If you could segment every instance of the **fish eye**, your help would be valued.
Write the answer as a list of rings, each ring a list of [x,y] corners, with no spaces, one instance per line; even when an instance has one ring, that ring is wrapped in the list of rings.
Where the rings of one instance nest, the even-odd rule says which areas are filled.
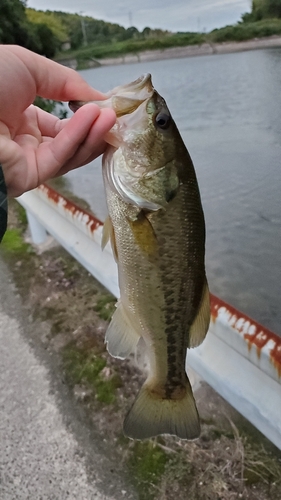
[[[154,119],[156,126],[162,129],[166,129],[169,127],[171,120],[171,116],[168,114],[164,112],[159,112],[155,117]]]

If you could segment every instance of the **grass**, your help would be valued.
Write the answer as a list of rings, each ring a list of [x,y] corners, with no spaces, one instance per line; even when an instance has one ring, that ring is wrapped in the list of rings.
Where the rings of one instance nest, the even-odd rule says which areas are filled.
[[[94,385],[99,374],[106,365],[106,360],[98,355],[91,351],[89,353],[80,351],[73,347],[67,347],[64,353],[64,366],[68,373],[72,378],[74,383],[86,382],[90,385]]]
[[[154,500],[157,486],[160,482],[165,471],[166,464],[168,460],[167,454],[154,442],[150,440],[145,442],[136,442],[131,445],[131,448],[128,462],[128,466],[132,474],[133,481],[139,493],[139,500]]]
[[[24,242],[22,235],[22,231],[17,228],[12,228],[7,230],[4,236],[1,244],[1,248],[7,253],[11,255],[18,256],[22,256],[28,253],[33,253],[32,247],[28,243]]]
[[[235,425],[231,422],[232,432],[232,439],[228,438],[228,433],[221,432],[220,438],[214,438],[210,428],[206,426],[199,441],[189,442],[177,441],[167,438],[165,448],[170,454],[170,458],[166,465],[161,484],[159,495],[154,498],[160,500],[173,497],[177,491],[177,500],[185,500],[188,491],[188,500],[233,500],[240,497],[244,500],[279,498],[281,490],[281,464],[271,452],[267,451],[257,442],[253,442],[239,432]]]
[[[63,353],[64,367],[65,371],[73,384],[83,384],[94,390],[97,401],[106,404],[113,404],[116,400],[116,390],[121,384],[120,378],[116,373],[110,374],[108,376],[103,374],[103,371],[106,366],[106,359],[94,351],[96,350],[86,350],[80,351],[73,345],[65,348]]]
[[[103,294],[97,297],[96,305],[94,306],[94,310],[99,313],[98,314],[101,318],[107,321],[111,318],[115,310],[116,300],[116,298],[110,294]]]
[[[28,221],[26,213],[26,211],[22,205],[21,205],[17,202],[15,202],[15,208],[18,220],[19,221],[21,234],[25,231],[28,225]]]
[[[216,29],[206,36],[210,40],[214,43],[219,43],[231,41],[241,41],[250,40],[250,39],[267,37],[275,35],[281,35],[281,19],[268,19],[264,20],[250,23],[239,23],[235,25],[231,25],[220,29]]]
[[[240,498],[244,500],[265,500],[281,498],[281,456],[279,452],[267,450],[260,444],[259,440],[240,433],[234,423],[229,419],[229,428],[221,429],[218,435],[214,434],[212,424],[202,424],[203,432],[199,439],[191,442],[183,441],[170,436],[164,436],[142,442],[127,442],[127,450],[126,461],[131,472],[131,477],[138,491],[140,500],[165,500],[177,498],[177,500],[228,500],[235,500]]]

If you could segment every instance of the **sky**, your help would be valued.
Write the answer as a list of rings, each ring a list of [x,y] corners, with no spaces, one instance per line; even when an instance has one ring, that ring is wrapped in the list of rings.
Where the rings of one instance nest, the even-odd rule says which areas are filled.
[[[251,11],[251,0],[132,0],[27,0],[27,6],[40,10],[58,10],[73,13],[78,13],[106,21],[110,22],[117,23],[127,28],[132,25],[141,30],[145,27],[166,29],[174,32],[179,31],[210,31],[215,28],[219,28],[228,24],[233,24],[239,21],[242,13]]]

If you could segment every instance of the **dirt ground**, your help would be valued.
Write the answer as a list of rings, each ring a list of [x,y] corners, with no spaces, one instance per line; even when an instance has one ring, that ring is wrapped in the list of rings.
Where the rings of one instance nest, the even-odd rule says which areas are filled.
[[[200,383],[195,395],[201,419],[202,432],[199,439],[189,442],[172,437],[162,437],[135,443],[122,435],[122,422],[145,377],[144,372],[137,365],[135,359],[120,361],[109,356],[104,347],[104,336],[109,319],[114,309],[115,299],[84,269],[60,247],[56,246],[39,255],[32,247],[24,242],[26,223],[22,210],[16,202],[10,204],[9,230],[0,250],[11,270],[18,290],[32,317],[40,321],[42,326],[37,339],[49,352],[57,355],[59,372],[71,389],[74,405],[78,405],[88,425],[98,431],[100,438],[109,440],[119,463],[138,492],[140,500],[171,500],[176,497],[180,500],[276,500],[281,498],[281,453],[204,382]]]

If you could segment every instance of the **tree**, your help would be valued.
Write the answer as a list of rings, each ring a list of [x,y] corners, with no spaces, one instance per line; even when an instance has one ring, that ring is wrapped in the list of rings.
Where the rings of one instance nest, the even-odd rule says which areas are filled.
[[[0,42],[6,44],[17,43],[21,45],[27,33],[25,24],[26,20],[25,11],[25,4],[20,0],[1,0],[0,7]]]
[[[259,21],[266,18],[281,18],[281,0],[252,0],[252,13],[246,13],[242,15],[242,22],[248,22]]]
[[[266,3],[265,1],[267,12],[269,17],[274,17],[281,18],[281,0],[266,0]]]
[[[37,52],[49,58],[53,58],[59,45],[59,42],[50,28],[44,23],[35,24],[34,28],[36,32],[37,38],[39,43],[38,44]]]
[[[56,37],[58,41],[62,43],[68,40],[68,35],[66,27],[63,24],[60,18],[56,14],[55,12],[49,11],[44,12],[44,11],[37,10],[30,8],[26,8],[26,15],[29,22],[33,24],[38,24],[42,25],[43,24],[47,26],[52,31],[54,36]]]
[[[150,35],[151,37],[151,28],[149,27],[145,27],[142,32],[143,39],[144,37],[145,39],[149,37]]]
[[[48,26],[42,23],[38,24],[29,22],[26,15],[26,2],[22,0],[1,0],[0,5],[0,43],[5,44],[17,44],[34,51],[42,55],[49,57],[53,57],[58,45],[58,41]]]

